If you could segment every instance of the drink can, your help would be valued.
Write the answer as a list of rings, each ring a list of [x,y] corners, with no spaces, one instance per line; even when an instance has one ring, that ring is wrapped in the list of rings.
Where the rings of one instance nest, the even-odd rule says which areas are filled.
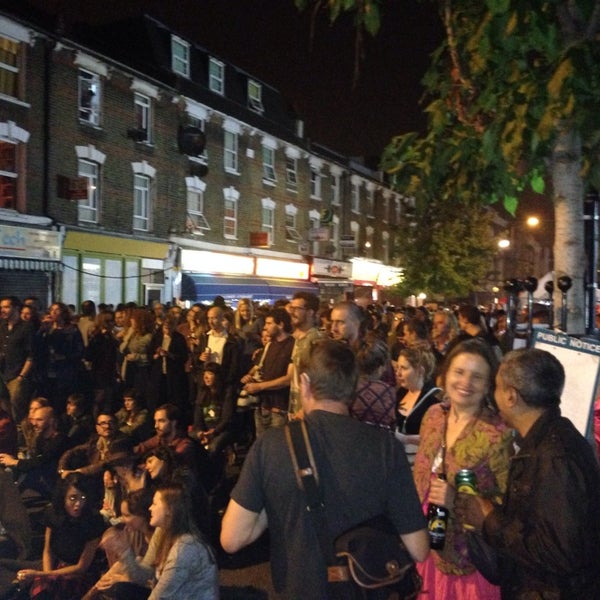
[[[477,478],[474,472],[469,469],[462,469],[455,475],[455,485],[457,492],[473,495],[478,495]],[[473,526],[467,523],[463,524],[463,529],[468,530],[474,530]]]
[[[465,493],[473,495],[478,495],[477,478],[474,472],[469,469],[462,469],[455,475],[455,486],[458,493]]]

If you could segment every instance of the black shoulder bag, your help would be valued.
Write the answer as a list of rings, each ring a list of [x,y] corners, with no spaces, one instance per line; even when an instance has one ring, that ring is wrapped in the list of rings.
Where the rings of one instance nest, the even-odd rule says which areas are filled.
[[[328,597],[349,600],[410,600],[416,598],[420,591],[422,582],[412,558],[403,544],[392,523],[382,515],[353,527],[334,540],[333,549],[328,539],[322,491],[319,485],[319,478],[305,422],[300,420],[286,424],[286,437],[298,485],[306,493],[306,507],[311,515],[322,552],[328,564]]]

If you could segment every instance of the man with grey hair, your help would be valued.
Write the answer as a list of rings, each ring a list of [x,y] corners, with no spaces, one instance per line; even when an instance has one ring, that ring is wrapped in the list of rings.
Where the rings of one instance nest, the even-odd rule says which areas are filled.
[[[424,518],[403,448],[389,433],[351,418],[347,412],[356,388],[357,370],[354,354],[347,345],[331,340],[322,340],[313,345],[306,364],[300,364],[300,386],[302,407],[323,496],[323,520],[327,525],[327,537],[332,541],[342,533],[364,521],[383,514],[392,522],[413,558],[420,561],[426,558],[429,546]],[[257,439],[246,458],[222,523],[221,543],[226,552],[235,552],[257,539],[268,526],[270,534],[271,569],[275,589],[283,599],[321,600],[327,597],[328,565],[322,552],[315,524],[306,508],[307,500],[303,490],[299,488],[283,428],[273,428]]]
[[[554,354],[538,349],[522,349],[507,353],[496,376],[495,400],[501,416],[518,433],[517,444],[519,449],[512,461],[504,502],[498,505],[477,496],[458,494],[454,505],[457,518],[483,532],[484,539],[498,551],[502,599],[521,600],[537,598],[600,599],[600,471],[591,446],[568,419],[561,416],[559,405],[565,379],[564,369]]]

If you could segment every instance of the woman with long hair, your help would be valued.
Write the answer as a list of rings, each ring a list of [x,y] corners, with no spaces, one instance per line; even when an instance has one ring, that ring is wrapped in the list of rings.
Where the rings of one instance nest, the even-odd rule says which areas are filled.
[[[149,585],[139,585],[136,579],[136,570],[130,571],[126,556],[126,551],[131,551],[135,557],[142,558],[148,551],[149,545],[155,530],[150,524],[150,513],[149,509],[153,498],[153,491],[145,489],[140,489],[129,493],[121,503],[121,509],[120,524],[105,530],[100,546],[106,552],[109,568],[88,592],[82,600],[92,600],[108,598],[125,598],[132,600],[139,597],[146,598],[150,592]]]
[[[150,366],[150,345],[154,328],[154,322],[152,314],[148,310],[141,308],[135,308],[131,310],[130,325],[119,348],[124,357],[121,372],[121,378],[124,383],[125,387],[136,388],[145,399],[148,386]]]
[[[444,391],[444,400],[430,407],[423,419],[420,431],[420,443],[417,452],[413,472],[418,493],[425,509],[429,503],[445,507],[449,513],[443,549],[435,550],[418,567],[424,581],[422,598],[429,600],[500,600],[500,588],[489,583],[475,568],[468,555],[466,533],[454,514],[455,476],[462,469],[472,470],[476,476],[479,495],[491,499],[501,499],[506,487],[512,438],[511,432],[490,406],[498,364],[492,349],[483,341],[475,338],[459,343],[447,355],[441,377],[441,384]]]
[[[136,557],[126,537],[116,531],[111,543],[111,548],[119,557],[122,569],[128,579],[128,583],[120,583],[103,578],[94,586],[103,592],[102,598],[137,600],[160,600],[168,598],[203,600],[218,600],[219,594],[218,569],[213,551],[196,528],[188,495],[183,485],[174,484],[160,488],[154,493],[150,511],[149,526],[155,529],[144,557]]]

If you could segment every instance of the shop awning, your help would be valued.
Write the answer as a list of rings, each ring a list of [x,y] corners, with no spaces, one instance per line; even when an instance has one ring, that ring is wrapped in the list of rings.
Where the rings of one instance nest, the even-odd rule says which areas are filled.
[[[237,277],[221,277],[210,275],[194,273],[182,273],[181,299],[196,302],[211,302],[218,294],[228,301],[236,301],[247,296],[253,300],[271,302],[279,298],[286,297],[291,298],[295,292],[302,290],[318,294],[318,286],[308,281],[273,279],[243,276]]]
[[[0,269],[9,270],[39,271],[54,272],[62,271],[62,265],[61,261],[12,258],[0,258]]]

